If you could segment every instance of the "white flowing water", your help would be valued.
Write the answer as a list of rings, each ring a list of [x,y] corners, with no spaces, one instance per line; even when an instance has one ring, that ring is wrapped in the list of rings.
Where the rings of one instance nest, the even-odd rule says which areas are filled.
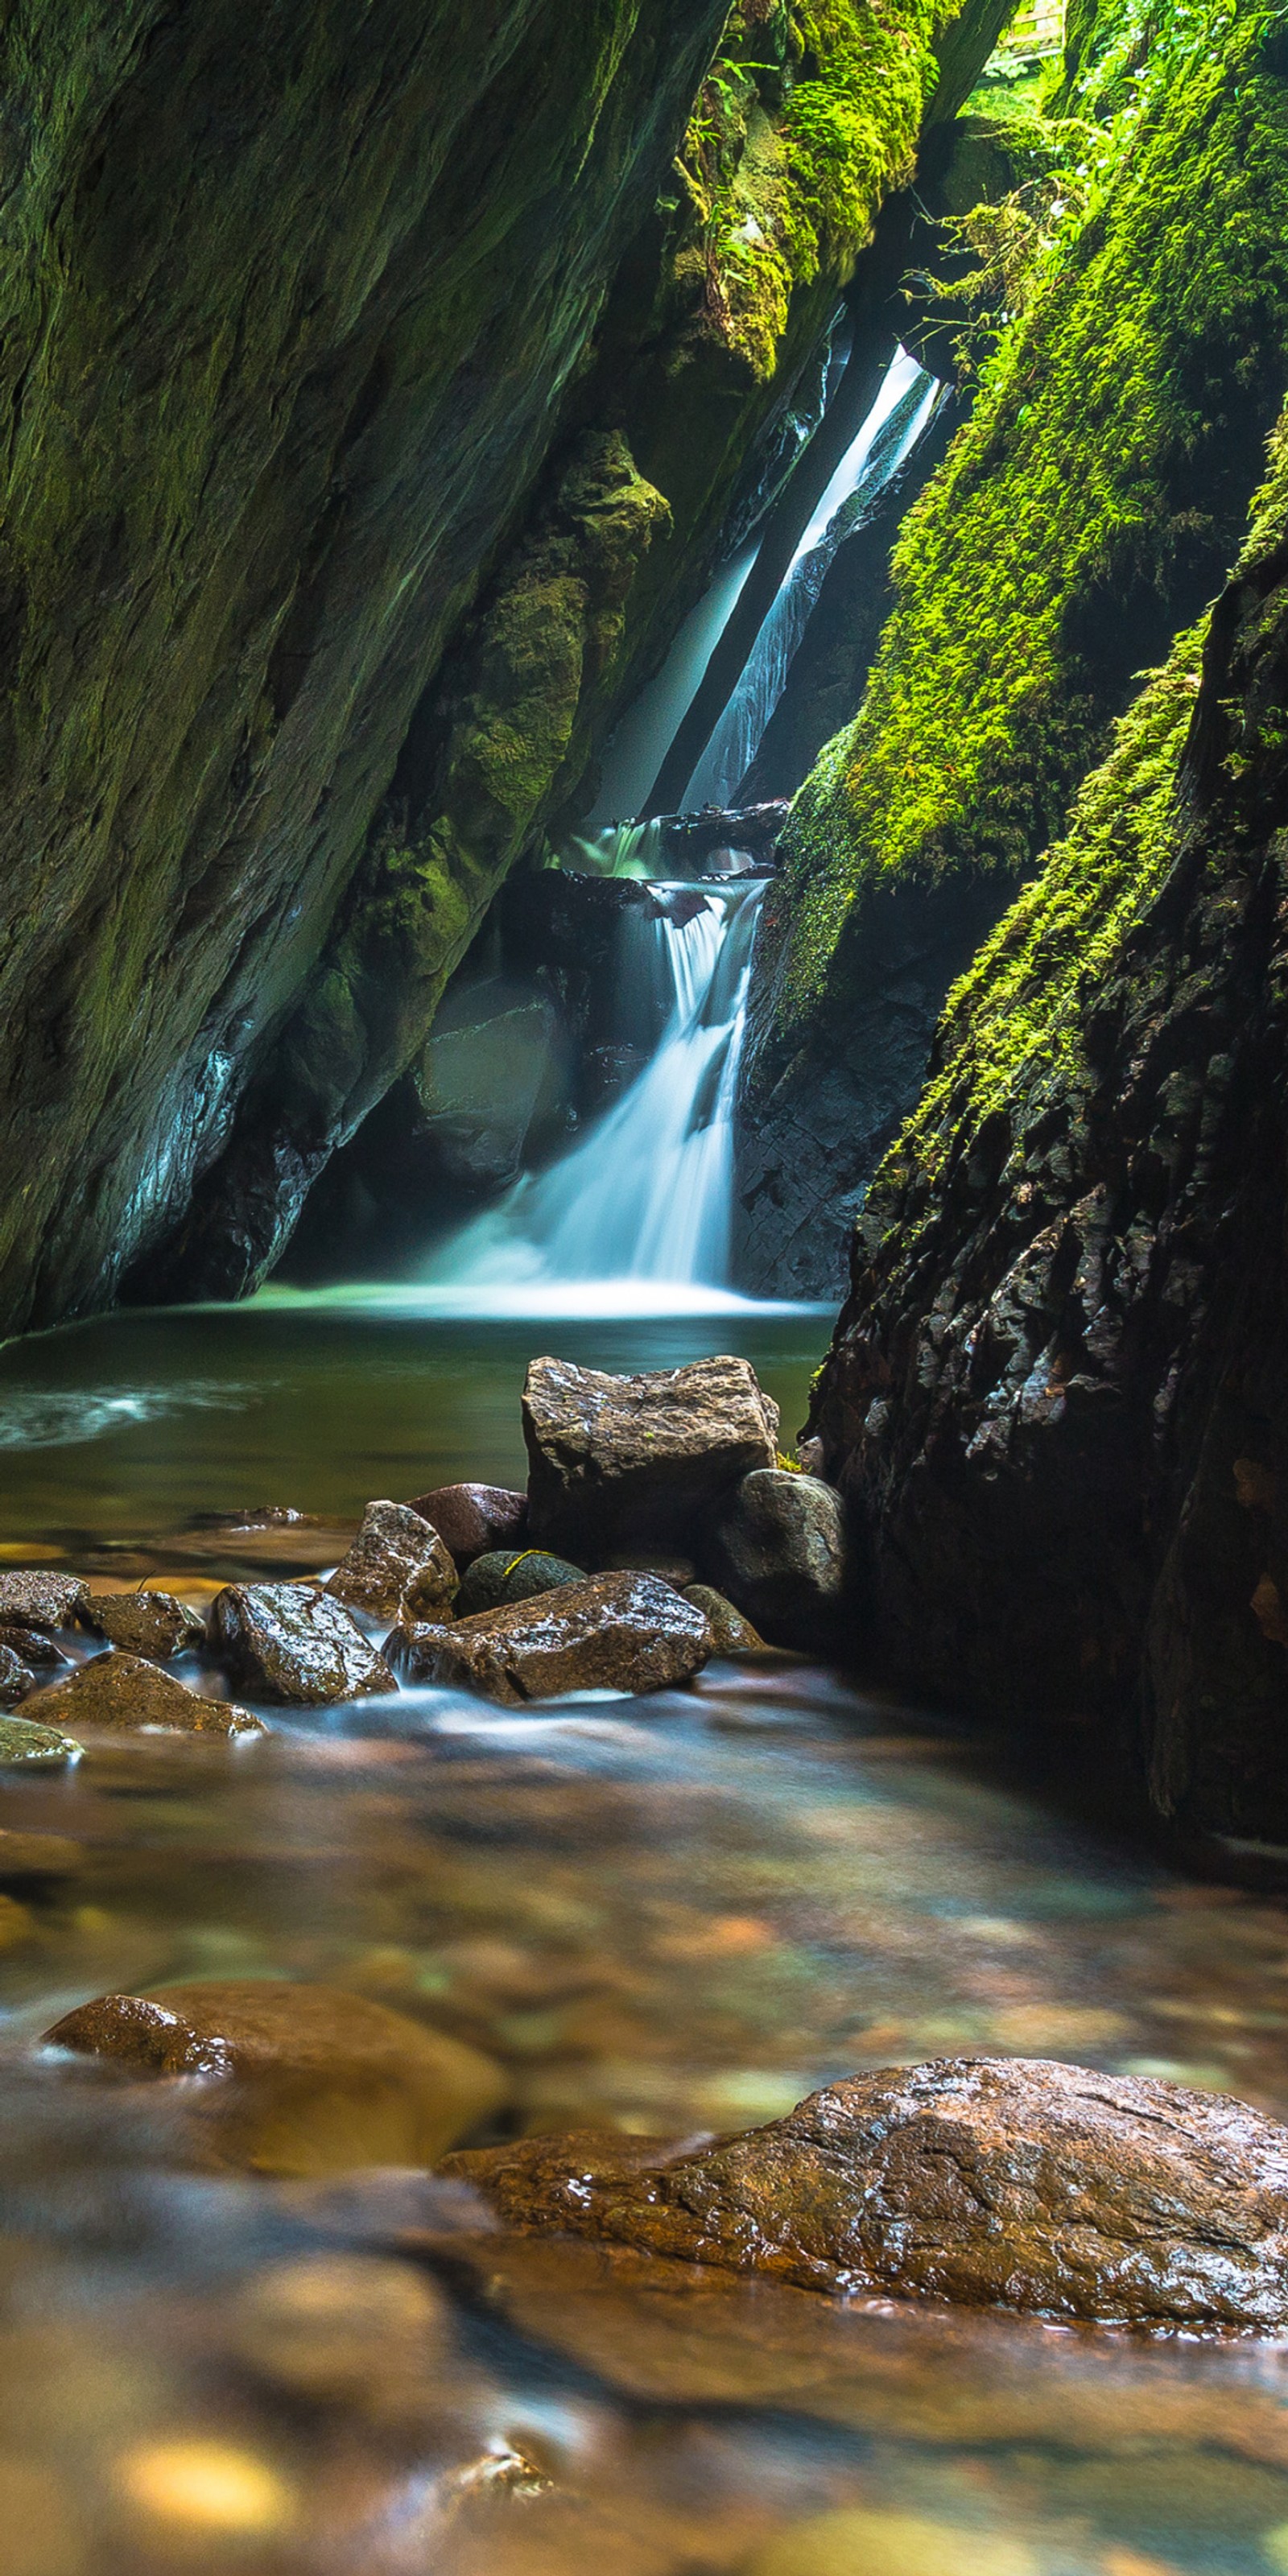
[[[438,1247],[422,1283],[444,1310],[471,1312],[671,1309],[737,1302],[728,1286],[733,1167],[733,1121],[755,926],[763,887],[757,884],[705,893],[694,917],[684,922],[628,916],[622,980],[639,991],[660,976],[671,1001],[657,1053],[634,1083],[568,1154],[544,1173],[520,1179],[500,1203]]]

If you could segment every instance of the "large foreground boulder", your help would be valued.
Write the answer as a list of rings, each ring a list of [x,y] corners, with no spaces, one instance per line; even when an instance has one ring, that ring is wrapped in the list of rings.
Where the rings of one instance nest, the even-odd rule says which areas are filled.
[[[473,2184],[508,2227],[580,2235],[837,2292],[887,2292],[1108,2322],[1270,2328],[1288,2323],[1288,2132],[1235,2099],[1048,2062],[980,2058],[881,2070],[821,2089],[784,2119],[701,2149],[594,2135],[538,2138],[451,2159],[445,2170]]]
[[[837,1643],[847,1586],[847,1551],[844,1507],[835,1490],[814,1476],[783,1470],[757,1470],[743,1479],[711,1533],[706,1550],[707,1564],[719,1588],[770,1642],[809,1651],[821,1651]]]
[[[506,2088],[499,2069],[479,2052],[364,1997],[323,1986],[272,1980],[235,1980],[167,1987],[152,1996],[109,1994],[75,2009],[46,2034],[49,2042],[84,2053],[107,2056],[142,2074],[211,2078],[210,2088],[194,2102],[194,2117],[208,2149],[220,2160],[280,2173],[315,2174],[361,2164],[427,2162],[498,2109]]]
[[[237,1681],[256,1696],[272,1702],[302,1705],[329,1705],[360,1696],[390,1692],[396,1687],[386,1662],[341,1603],[322,1590],[298,1583],[228,1586],[216,1596],[211,1609],[211,1631]]]
[[[529,1456],[529,1534],[532,1541],[595,1565],[627,1543],[657,1540],[673,1547],[686,1539],[706,1510],[747,1473],[777,1463],[778,1408],[762,1391],[748,1362],[719,1355],[675,1370],[620,1377],[548,1358],[535,1360],[528,1371],[523,1398],[523,1428]]]
[[[509,1706],[556,1698],[591,1688],[640,1694],[687,1682],[712,1654],[712,1634],[704,1613],[655,1575],[619,1572],[560,1586],[537,1597],[440,1626],[429,1625],[394,1634],[385,1649],[409,1682],[468,1688]]]
[[[262,1721],[240,1705],[194,1693],[145,1657],[111,1650],[76,1668],[67,1679],[41,1691],[29,1706],[43,1724],[60,1728],[161,1729],[166,1731],[236,1737],[265,1733]]]

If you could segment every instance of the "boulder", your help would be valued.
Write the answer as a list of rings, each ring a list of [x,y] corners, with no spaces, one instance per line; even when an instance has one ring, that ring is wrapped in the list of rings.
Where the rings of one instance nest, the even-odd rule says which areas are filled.
[[[227,1586],[211,1605],[211,1631],[237,1681],[257,1697],[281,1704],[324,1705],[396,1689],[386,1661],[336,1598],[318,1587],[289,1583]]]
[[[237,1737],[266,1732],[260,1719],[233,1702],[209,1698],[190,1691],[148,1659],[112,1649],[75,1668],[66,1679],[42,1690],[37,1701],[42,1722],[61,1726],[137,1730],[145,1728]]]
[[[764,1640],[753,1625],[719,1592],[709,1585],[693,1583],[684,1588],[684,1595],[707,1619],[713,1641],[712,1652],[718,1656],[734,1656],[768,1652]]]
[[[327,1987],[272,1980],[241,1980],[172,1986],[150,1995],[106,1995],[75,2009],[46,2034],[48,2041],[80,2052],[111,2057],[142,2073],[206,2077],[211,2086],[196,2115],[212,2151],[222,2161],[285,2174],[318,2174],[358,2165],[427,2163],[498,2110],[505,2096],[505,2079],[490,2058],[370,1999]]]
[[[517,1554],[498,1550],[477,1558],[464,1578],[456,1602],[457,1616],[464,1617],[532,1598],[558,1587],[586,1581],[586,1569],[542,1550],[528,1549]]]
[[[762,1392],[747,1361],[720,1355],[674,1370],[619,1377],[545,1357],[532,1362],[526,1378],[521,1411],[529,1459],[529,1533],[534,1541],[598,1564],[631,1543],[654,1542],[670,1550],[685,1547],[702,1514],[749,1471],[775,1466],[779,1408]]]
[[[205,1644],[205,1625],[201,1616],[168,1592],[101,1593],[90,1591],[78,1607],[78,1624],[107,1639],[112,1646],[157,1662]]]
[[[0,1707],[11,1708],[23,1700],[36,1685],[36,1675],[15,1650],[6,1645],[0,1645]]]
[[[512,1707],[602,1687],[638,1695],[688,1681],[711,1654],[710,1632],[703,1614],[655,1576],[619,1573],[590,1578],[528,1601],[458,1620],[449,1626],[416,1628],[389,1641],[389,1649],[409,1682],[468,1688]]]
[[[455,1565],[438,1531],[411,1508],[384,1498],[367,1503],[357,1536],[329,1579],[325,1590],[350,1606],[376,1613],[395,1611],[409,1585],[417,1583],[423,1600],[438,1610],[449,1607],[459,1582]]]
[[[0,1621],[0,1643],[7,1647],[25,1664],[51,1670],[69,1665],[72,1658],[55,1642],[52,1633],[22,1626],[18,1621]]]
[[[440,1487],[412,1501],[408,1507],[436,1529],[462,1575],[477,1557],[496,1549],[519,1549],[525,1538],[528,1508],[526,1495],[478,1483],[458,1483]]]
[[[72,1625],[90,1588],[83,1578],[42,1569],[28,1570],[8,1569],[0,1573],[0,1622],[17,1628],[49,1632]]]
[[[692,1558],[672,1552],[653,1551],[638,1547],[616,1553],[603,1571],[625,1570],[653,1573],[679,1591],[686,1591],[697,1580],[697,1566]]]
[[[83,1749],[81,1745],[52,1726],[6,1715],[0,1718],[0,1767],[37,1766],[61,1764],[78,1759]]]
[[[710,1530],[705,1552],[707,1569],[718,1587],[770,1642],[811,1652],[837,1644],[846,1592],[847,1544],[844,1508],[839,1494],[819,1479],[792,1471],[768,1469],[746,1475]]]
[[[445,2172],[472,2183],[510,2228],[561,2231],[838,2293],[890,2293],[1114,2323],[1272,2329],[1288,2324],[1288,2131],[1232,2097],[1195,2093],[1166,2082],[1101,2074],[1059,2063],[983,2058],[880,2070],[825,2087],[777,2122],[697,2149],[605,2136],[540,2137],[450,2160]]]

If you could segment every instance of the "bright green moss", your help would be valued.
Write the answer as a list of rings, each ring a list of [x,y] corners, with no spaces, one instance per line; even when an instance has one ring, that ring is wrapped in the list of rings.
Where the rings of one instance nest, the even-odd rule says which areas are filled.
[[[798,800],[788,843],[793,922],[782,995],[788,1026],[820,996],[842,927],[865,886],[888,872],[1024,867],[1061,828],[1069,796],[1098,750],[1115,692],[1129,685],[1134,613],[1142,630],[1216,586],[1255,476],[1247,434],[1264,430],[1282,386],[1288,339],[1288,97],[1270,48],[1277,21],[1262,5],[1179,11],[1158,64],[1106,139],[1102,167],[1085,172],[1087,207],[1052,239],[1036,294],[988,364],[975,414],[907,522],[895,558],[896,602],[860,712],[825,752]]]

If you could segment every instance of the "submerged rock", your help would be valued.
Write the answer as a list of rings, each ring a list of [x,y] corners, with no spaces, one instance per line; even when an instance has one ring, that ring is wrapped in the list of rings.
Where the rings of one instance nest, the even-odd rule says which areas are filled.
[[[109,2056],[141,2072],[217,2078],[197,2116],[220,2160],[285,2174],[317,2174],[365,2164],[411,2165],[428,2162],[500,2107],[506,2090],[501,2069],[479,2052],[366,1998],[325,1986],[250,1979],[170,1986],[151,1995],[105,1995],[73,2011],[46,2033],[49,2042],[85,2053]]]
[[[412,1501],[407,1507],[434,1526],[462,1574],[477,1557],[501,1548],[519,1548],[526,1530],[528,1506],[526,1494],[472,1482],[460,1482],[438,1488]]]
[[[235,1678],[258,1697],[283,1704],[326,1705],[361,1696],[392,1691],[397,1686],[385,1661],[336,1597],[311,1586],[285,1583],[227,1587],[216,1596],[211,1609],[211,1629]]]
[[[713,1639],[712,1652],[720,1656],[766,1653],[766,1643],[753,1624],[722,1594],[712,1586],[694,1583],[684,1587],[684,1597],[706,1617]]]
[[[90,1588],[84,1578],[43,1570],[12,1570],[0,1571],[0,1622],[17,1628],[49,1632],[73,1624]]]
[[[435,1607],[451,1605],[458,1583],[457,1569],[439,1533],[412,1508],[383,1498],[367,1503],[357,1536],[324,1588],[344,1603],[373,1613],[395,1610],[409,1586],[416,1582],[423,1597],[428,1592]]]
[[[161,1661],[204,1644],[206,1627],[200,1615],[168,1592],[101,1593],[90,1591],[77,1611],[78,1623],[132,1655]]]
[[[451,2159],[445,2170],[477,2187],[506,2224],[524,2231],[558,2230],[835,2292],[877,2291],[1109,2322],[1270,2328],[1288,2322],[1288,2132],[1232,2098],[1048,2062],[979,2058],[881,2070],[821,2089],[784,2119],[700,2149],[596,2135],[536,2138]]]
[[[50,1725],[7,1715],[0,1718],[0,1767],[54,1765],[78,1759],[84,1749],[78,1742]]]
[[[450,1626],[417,1628],[388,1642],[407,1680],[470,1689],[510,1706],[559,1697],[582,1690],[607,1688],[638,1695],[688,1681],[712,1653],[710,1630],[703,1614],[655,1576],[620,1573],[595,1577],[539,1597],[456,1621]]]
[[[586,1581],[586,1569],[542,1550],[530,1549],[515,1554],[504,1551],[491,1552],[475,1560],[462,1582],[456,1605],[459,1618],[533,1598],[558,1587]]]
[[[797,1472],[776,1469],[754,1472],[742,1480],[726,1511],[711,1530],[706,1552],[710,1572],[737,1608],[775,1643],[819,1651],[835,1641],[846,1588],[847,1554],[844,1507],[838,1494],[821,1480]]]
[[[523,1394],[523,1427],[530,1461],[529,1526],[533,1539],[582,1554],[595,1564],[633,1540],[659,1540],[671,1548],[685,1540],[701,1512],[752,1470],[775,1466],[779,1408],[762,1392],[748,1362],[718,1355],[675,1370],[619,1377],[545,1357],[531,1363]]]
[[[36,1687],[36,1675],[15,1650],[0,1643],[0,1707],[14,1707]]]
[[[42,1690],[38,1702],[42,1720],[59,1724],[134,1730],[148,1728],[228,1736],[265,1733],[261,1720],[234,1702],[213,1699],[191,1691],[146,1658],[112,1649],[75,1669],[66,1680]]]

